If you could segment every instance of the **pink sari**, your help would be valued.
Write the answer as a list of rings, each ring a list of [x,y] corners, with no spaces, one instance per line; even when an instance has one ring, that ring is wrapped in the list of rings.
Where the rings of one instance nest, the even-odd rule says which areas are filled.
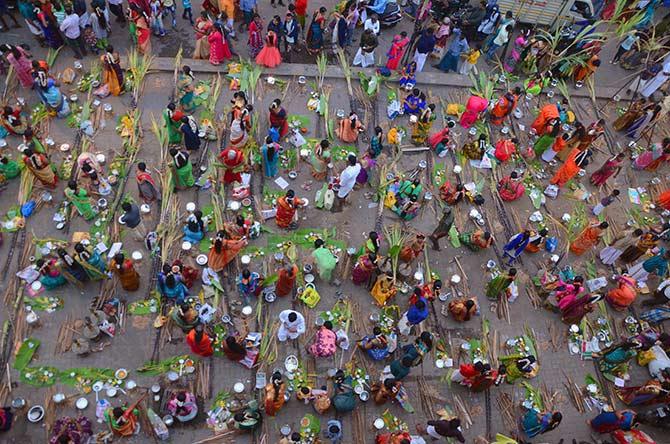
[[[387,55],[388,59],[386,66],[389,70],[394,71],[398,69],[399,63],[404,53],[405,49],[409,42],[409,37],[402,38],[398,35],[399,36],[395,36],[391,47]]]
[[[226,60],[231,58],[232,56],[227,44],[224,40],[222,35],[220,31],[216,30],[209,34],[207,38],[210,45],[210,51],[209,60],[212,65],[218,65]]]
[[[32,71],[32,65],[27,52],[23,48],[16,46],[17,49],[20,53],[18,60],[10,50],[6,56],[7,59],[14,69],[21,84],[25,88],[31,88],[33,84]]]

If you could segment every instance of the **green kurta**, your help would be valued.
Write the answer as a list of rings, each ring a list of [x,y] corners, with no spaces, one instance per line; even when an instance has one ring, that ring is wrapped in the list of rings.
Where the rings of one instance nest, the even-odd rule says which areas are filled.
[[[319,274],[320,278],[325,281],[331,281],[332,273],[335,268],[337,264],[337,260],[331,251],[324,247],[320,247],[313,252],[312,255],[316,261]]]
[[[169,115],[167,109],[163,111],[164,124],[167,128],[168,136],[168,144],[180,144],[182,141],[182,134],[180,130],[181,123],[173,121]]]
[[[76,192],[69,188],[66,188],[64,192],[69,201],[76,207],[80,215],[86,220],[90,220],[96,216],[97,212],[93,208],[89,198],[86,192],[83,188],[79,188]]]

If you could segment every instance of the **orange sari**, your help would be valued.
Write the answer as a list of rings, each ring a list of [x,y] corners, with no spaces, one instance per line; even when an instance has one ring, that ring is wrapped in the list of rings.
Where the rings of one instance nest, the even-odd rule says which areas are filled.
[[[208,256],[208,266],[216,272],[222,271],[228,263],[230,263],[246,244],[246,241],[242,240],[222,240],[223,244],[220,253],[216,251],[214,243],[210,248]]]
[[[577,165],[575,161],[576,156],[581,152],[578,148],[573,148],[564,164],[563,164],[555,174],[550,181],[550,183],[562,187],[578,173],[580,169]]]
[[[574,241],[570,244],[570,250],[573,254],[577,255],[581,255],[588,250],[594,247],[599,241],[603,231],[598,225],[591,225],[584,229]]]
[[[291,276],[286,269],[282,268],[278,273],[278,280],[275,289],[275,294],[280,297],[283,297],[289,295],[294,287],[298,271],[298,267],[293,264]]]
[[[662,208],[666,210],[670,210],[670,190],[666,190],[659,196],[658,203]]]
[[[288,228],[292,221],[294,217],[298,206],[304,203],[301,199],[294,198],[292,204],[289,203],[286,196],[277,199],[277,207],[276,222],[278,227],[283,228]]]
[[[283,406],[285,402],[285,398],[286,384],[282,382],[278,389],[278,393],[271,381],[266,385],[265,404],[265,411],[268,416],[275,416],[279,409]]]

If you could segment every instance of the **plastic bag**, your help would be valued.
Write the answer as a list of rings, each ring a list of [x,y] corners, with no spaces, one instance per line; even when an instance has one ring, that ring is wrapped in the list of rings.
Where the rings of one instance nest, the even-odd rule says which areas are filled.
[[[271,127],[268,132],[269,137],[271,138],[273,143],[278,143],[280,136],[279,132],[277,128]]]
[[[313,285],[306,287],[302,294],[299,296],[299,300],[301,300],[308,308],[312,309],[316,307],[320,300],[320,296]]]
[[[549,237],[548,239],[547,237],[545,244],[545,248],[547,252],[552,253],[557,250],[558,243],[558,239],[555,237]]]
[[[30,200],[21,206],[21,213],[23,217],[27,218],[31,216],[36,207],[36,203],[34,200]]]

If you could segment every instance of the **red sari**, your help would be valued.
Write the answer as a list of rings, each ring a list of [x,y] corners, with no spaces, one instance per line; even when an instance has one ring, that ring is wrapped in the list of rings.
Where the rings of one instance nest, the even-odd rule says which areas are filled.
[[[294,198],[292,203],[289,203],[287,197],[285,196],[277,199],[277,207],[276,222],[278,227],[283,228],[288,228],[292,221],[294,217],[298,206],[299,206],[304,202],[300,199]]]
[[[501,125],[506,117],[513,111],[517,104],[518,98],[517,96],[511,93],[507,93],[499,99],[495,106],[491,111],[490,118],[490,123],[494,125]]]
[[[233,150],[233,148],[228,148],[221,152],[219,157],[222,161],[225,167],[225,171],[223,180],[225,184],[230,184],[236,182],[241,182],[241,174],[237,169],[241,167],[244,161],[244,153],[240,150]],[[231,160],[228,158],[230,152],[235,152],[236,154],[235,158]]]
[[[591,225],[584,229],[570,245],[570,251],[574,254],[579,256],[597,245],[603,232],[603,230],[597,225]]]
[[[623,161],[619,161],[615,156],[606,161],[605,164],[591,175],[590,180],[591,184],[595,186],[600,186],[605,184],[607,180],[619,170],[623,164]]]
[[[220,31],[215,29],[207,38],[210,46],[210,51],[209,60],[212,65],[218,65],[232,57],[232,54],[229,48],[227,43],[223,37]]]
[[[522,197],[525,192],[525,188],[519,179],[512,179],[511,176],[507,176],[502,178],[498,184],[498,190],[501,198],[505,201],[510,202],[518,199]]]
[[[277,283],[275,287],[275,294],[280,297],[283,297],[289,295],[294,287],[298,271],[297,265],[293,265],[291,273],[284,268],[280,269],[278,273],[278,279]]]
[[[386,64],[386,68],[392,71],[398,70],[399,63],[403,56],[405,49],[409,43],[409,38],[407,37],[402,38],[398,35],[396,35],[393,40],[391,47],[387,53],[388,59]]]

